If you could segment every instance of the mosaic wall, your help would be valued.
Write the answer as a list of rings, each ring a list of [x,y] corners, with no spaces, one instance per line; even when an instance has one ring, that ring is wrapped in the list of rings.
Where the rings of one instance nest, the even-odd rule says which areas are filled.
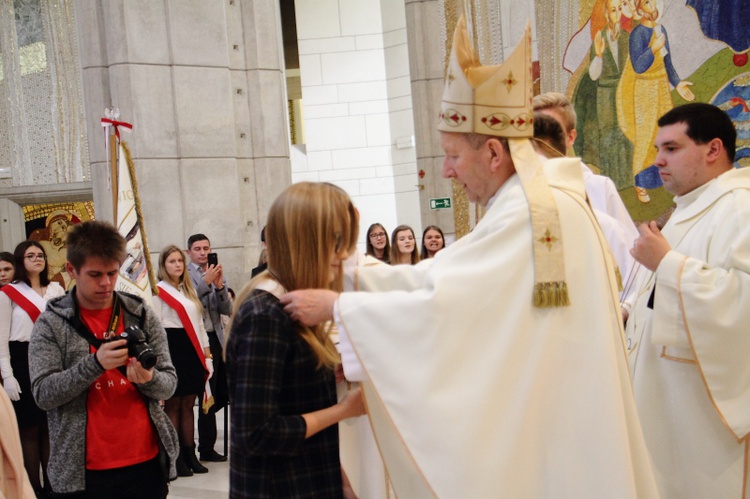
[[[750,12],[744,0],[598,0],[594,2],[570,2],[569,10],[578,10],[579,28],[571,37],[560,37],[561,44],[540,32],[540,54],[545,44],[552,44],[560,56],[562,70],[569,74],[567,87],[550,89],[565,92],[574,103],[578,116],[575,151],[585,162],[596,166],[614,180],[635,220],[655,219],[672,205],[672,196],[664,190],[653,162],[656,154],[654,146],[658,117],[673,107],[690,101],[709,102],[725,110],[735,122],[738,132],[736,167],[750,164],[750,76],[747,53],[750,46]]]
[[[69,276],[65,270],[65,264],[67,260],[66,238],[68,232],[75,224],[94,219],[94,207],[92,201],[80,202],[27,205],[23,207],[26,226],[27,239],[39,241],[44,248],[47,256],[48,270],[48,275],[51,281],[57,281],[65,290],[73,286]]]

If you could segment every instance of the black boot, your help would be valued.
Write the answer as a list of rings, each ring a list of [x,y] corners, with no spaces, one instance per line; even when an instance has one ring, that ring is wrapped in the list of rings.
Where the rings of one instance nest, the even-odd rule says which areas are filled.
[[[177,459],[175,463],[178,477],[186,477],[193,476],[193,472],[191,470],[185,462],[183,458],[183,453],[181,452]]]
[[[181,456],[186,465],[195,473],[198,474],[208,473],[208,469],[200,463],[196,456],[195,451],[195,443],[190,447],[182,447],[181,452]]]

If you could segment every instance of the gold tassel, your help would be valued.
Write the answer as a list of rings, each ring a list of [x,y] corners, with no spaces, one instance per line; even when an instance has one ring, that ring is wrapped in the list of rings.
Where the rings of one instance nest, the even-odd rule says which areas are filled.
[[[204,414],[207,414],[209,410],[214,404],[214,397],[212,396],[207,399],[207,400],[203,401],[202,406],[202,410]]]
[[[547,308],[569,306],[570,304],[568,291],[566,281],[556,282],[539,283],[535,284],[533,302],[534,306],[540,308]]]

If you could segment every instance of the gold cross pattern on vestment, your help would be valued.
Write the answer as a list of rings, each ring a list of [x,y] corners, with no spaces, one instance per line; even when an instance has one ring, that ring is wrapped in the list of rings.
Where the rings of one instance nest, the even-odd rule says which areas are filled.
[[[556,237],[552,235],[549,229],[547,229],[543,237],[539,238],[539,242],[547,246],[548,250],[551,250],[552,246],[560,240]]]

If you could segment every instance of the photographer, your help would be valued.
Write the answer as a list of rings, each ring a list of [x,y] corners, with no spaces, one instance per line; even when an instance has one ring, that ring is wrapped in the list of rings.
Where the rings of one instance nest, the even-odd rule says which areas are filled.
[[[37,404],[48,412],[51,452],[48,471],[53,493],[70,494],[74,497],[115,497],[165,498],[167,494],[167,478],[176,476],[174,464],[178,451],[177,434],[157,401],[171,397],[178,382],[170,359],[165,332],[153,311],[137,296],[115,292],[120,266],[126,255],[126,241],[111,224],[91,220],[77,226],[68,234],[66,270],[77,285],[69,294],[51,301],[36,323],[30,340],[29,357],[32,392]],[[117,337],[124,332],[129,332],[130,341]]]
[[[198,412],[198,450],[201,461],[222,462],[227,460],[226,456],[215,451],[214,447],[217,440],[216,413],[227,405],[227,387],[225,367],[223,359],[224,333],[221,315],[229,315],[231,311],[231,303],[229,298],[227,282],[223,275],[223,267],[217,260],[209,261],[211,255],[216,256],[211,250],[211,244],[207,236],[201,233],[192,235],[187,239],[188,247],[187,251],[190,261],[187,267],[196,292],[203,308],[203,316],[204,328],[208,337],[213,363],[214,372],[209,381],[214,403],[205,414],[202,410]]]

